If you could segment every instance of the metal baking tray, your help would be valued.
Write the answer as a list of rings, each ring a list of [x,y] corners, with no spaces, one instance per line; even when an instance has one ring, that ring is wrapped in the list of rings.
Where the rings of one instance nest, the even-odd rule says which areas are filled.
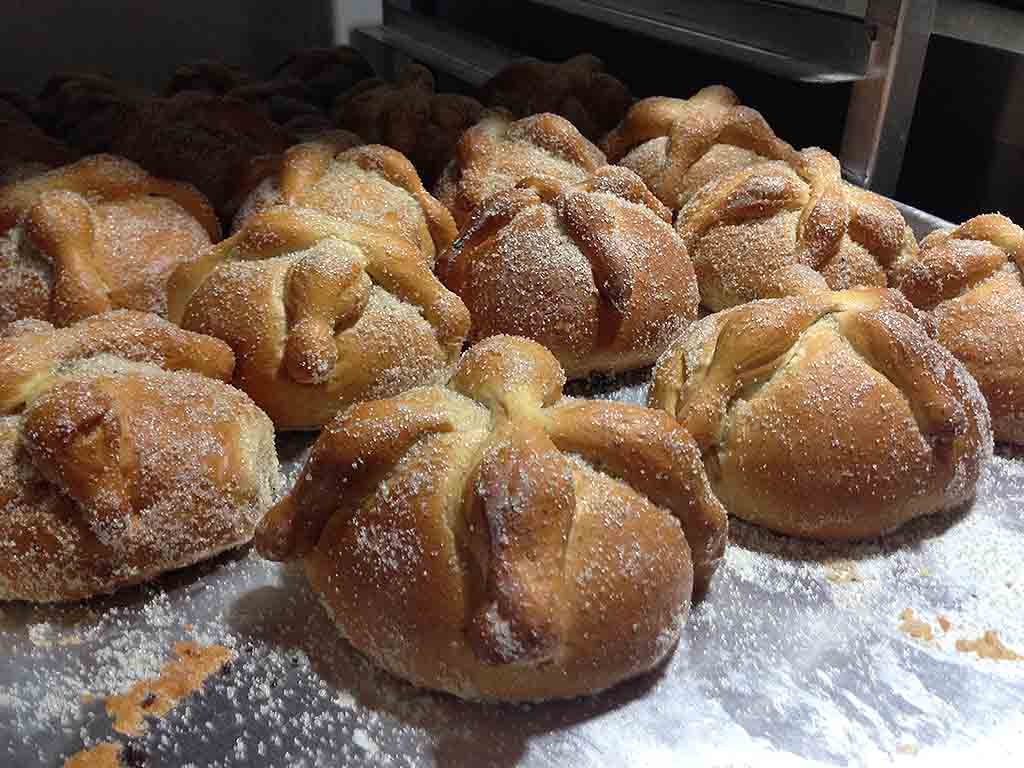
[[[378,670],[342,641],[296,567],[269,563],[245,549],[104,599],[64,606],[0,605],[0,766],[60,766],[64,757],[104,740],[121,741],[128,766],[600,766],[803,766],[948,765],[965,757],[997,766],[1019,765],[1024,752],[1024,661],[986,659],[956,646],[994,629],[1006,646],[1024,655],[1024,514],[1024,460],[1002,452],[988,465],[973,503],[952,512],[920,519],[884,539],[853,545],[823,545],[781,537],[733,519],[728,553],[706,600],[695,606],[677,650],[659,670],[600,695],[572,701],[528,706],[480,705],[414,688]],[[145,736],[129,740],[113,732],[101,699],[159,671],[181,639],[228,645],[238,653],[232,665],[162,720],[151,720]],[[641,373],[569,386],[575,395],[643,402],[649,374]],[[297,476],[313,436],[295,433],[278,439],[289,483]],[[904,209],[919,235],[942,223]]]

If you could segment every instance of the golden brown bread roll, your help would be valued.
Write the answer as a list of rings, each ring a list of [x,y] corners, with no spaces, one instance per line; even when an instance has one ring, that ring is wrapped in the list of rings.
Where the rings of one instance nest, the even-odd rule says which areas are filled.
[[[587,138],[595,141],[618,124],[631,106],[632,97],[627,87],[620,81],[606,72],[600,59],[590,54],[582,54],[559,63],[547,62],[529,59],[513,63],[491,78],[482,88],[482,99],[487,106],[506,108],[518,117],[548,112],[564,116]]]
[[[251,217],[266,209],[280,204],[317,210],[335,219],[376,227],[407,240],[420,252],[428,265],[432,267],[437,254],[449,246],[458,234],[451,214],[427,192],[409,161],[398,151],[380,145],[360,146],[360,138],[346,131],[336,131],[309,142],[294,146],[277,158],[258,158],[243,186],[250,190],[237,213],[234,230],[238,231]]]
[[[16,91],[5,89],[0,89],[0,121],[10,122],[34,125],[33,115],[39,111],[38,104],[34,99]]]
[[[636,172],[666,206],[676,212],[706,183],[720,176],[767,159],[792,161],[797,151],[777,137],[758,111],[740,105],[735,93],[724,86],[709,86],[687,99],[653,97],[641,100],[632,106],[621,123],[605,137],[601,145],[611,162],[620,164]]]
[[[383,667],[413,683],[471,698],[530,700],[570,697],[594,692],[651,669],[673,649],[694,594],[704,593],[727,542],[725,513],[709,489],[693,440],[666,415],[634,405],[562,398],[563,375],[555,359],[539,344],[514,337],[494,337],[467,350],[447,387],[421,387],[393,399],[359,404],[343,413],[322,432],[294,490],[264,518],[256,538],[261,554],[276,559],[304,557],[308,577],[347,640]]]
[[[220,237],[219,224],[207,200],[189,184],[155,178],[125,159],[99,154],[38,176],[0,188],[0,327],[19,318],[39,318],[61,326],[112,309],[127,308],[166,314],[166,283],[176,267],[197,257]]]
[[[989,415],[977,384],[968,372],[917,323],[915,309],[895,290],[864,288],[755,302],[703,318],[677,339],[656,366],[649,404],[674,415],[700,446],[709,480],[727,510],[738,517],[787,534],[822,539],[859,539],[888,532],[913,518],[957,506],[972,498],[981,468],[993,452]]]
[[[793,284],[800,271],[791,269],[784,280],[774,272],[800,264],[820,273],[829,288],[836,290],[856,286],[886,286],[888,270],[898,261],[913,256],[917,249],[915,237],[896,207],[888,200],[842,181],[838,160],[823,150],[812,148],[797,153],[794,162],[766,161],[719,177],[698,190],[678,214],[675,227],[685,243],[696,271],[703,306],[713,311],[778,294],[780,283]]]
[[[597,371],[619,371],[651,365],[680,330],[696,319],[699,300],[694,272],[683,243],[671,228],[669,212],[630,170],[606,165],[580,183],[572,184],[549,178],[530,179],[485,201],[454,246],[440,256],[436,270],[443,283],[463,299],[473,319],[472,340],[500,334],[519,335],[534,339],[553,352],[572,379]]]
[[[238,358],[233,382],[247,393],[270,415],[278,429],[317,429],[352,402],[396,394],[412,387],[445,379],[457,359],[469,327],[469,315],[459,298],[445,289],[409,242],[378,229],[332,219],[312,210],[280,206],[253,217],[241,231],[175,273],[169,289],[169,317],[183,327],[225,340]]]
[[[1021,271],[1024,267],[1024,231],[1007,218],[996,213],[974,217],[955,229],[934,232],[922,241],[919,256],[896,266],[892,281],[918,308],[929,311],[935,322],[938,340],[960,360],[976,379],[989,407],[996,440],[1015,443],[1024,443],[1024,288]]]
[[[247,541],[280,484],[272,423],[244,394],[222,382],[231,378],[234,357],[223,342],[183,331],[150,314],[118,310],[60,330],[38,320],[11,325],[0,339],[0,599],[47,601],[79,599],[114,590],[190,564]]]
[[[393,147],[408,157],[427,185],[433,185],[453,155],[455,146],[463,132],[478,121],[483,111],[482,105],[473,98],[457,94],[435,94],[433,75],[424,67],[414,63],[402,68],[395,83],[377,79],[362,81],[337,99],[333,112],[335,122],[342,128],[353,131],[368,141]]]
[[[437,183],[434,194],[451,212],[460,231],[467,225],[474,210],[488,198],[497,193],[511,188],[524,179],[544,176],[572,183],[581,181],[606,163],[603,153],[564,118],[547,113],[516,120],[503,111],[489,112],[475,125],[463,133],[456,146],[455,155]]]

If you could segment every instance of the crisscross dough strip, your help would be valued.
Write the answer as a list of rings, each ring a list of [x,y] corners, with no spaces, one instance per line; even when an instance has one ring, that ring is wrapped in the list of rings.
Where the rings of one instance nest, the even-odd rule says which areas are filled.
[[[1024,273],[1024,230],[1004,216],[997,214],[985,214],[973,218],[955,228],[931,233],[922,241],[917,258],[898,265],[894,277],[894,284],[917,306],[924,309],[932,309],[941,302],[964,295],[1012,263],[1019,273]]]
[[[702,594],[725,548],[726,514],[711,493],[694,442],[668,416],[641,408],[610,403],[586,403],[560,399],[564,375],[552,355],[532,341],[499,335],[469,349],[446,390],[425,387],[391,399],[352,406],[323,431],[293,491],[266,516],[257,535],[257,546],[268,558],[285,559],[311,554],[329,521],[336,528],[336,515],[353,515],[418,442],[459,431],[456,409],[470,403],[491,413],[489,432],[466,466],[452,468],[462,485],[461,525],[446,523],[479,572],[460,562],[463,580],[482,579],[482,588],[465,591],[476,596],[468,618],[467,639],[479,659],[489,664],[538,663],[558,657],[562,641],[561,602],[565,586],[564,562],[576,507],[573,473],[564,452],[576,453],[677,518],[689,542],[695,569],[694,593]]]

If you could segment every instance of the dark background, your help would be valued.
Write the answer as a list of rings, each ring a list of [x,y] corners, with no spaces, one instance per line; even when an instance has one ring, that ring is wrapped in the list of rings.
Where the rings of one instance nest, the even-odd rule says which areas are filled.
[[[36,93],[51,73],[63,70],[96,70],[158,89],[176,65],[207,56],[238,64],[255,73],[267,73],[295,47],[330,44],[335,38],[334,21],[338,3],[344,14],[345,0],[321,0],[287,3],[270,0],[180,0],[170,3],[119,0],[85,3],[74,0],[43,0],[35,3],[4,4],[4,33],[0,38],[0,87]],[[998,210],[1024,222],[1024,57],[935,35],[930,43],[903,171],[895,196],[901,200],[956,222],[977,213]],[[465,29],[516,50],[541,58],[562,59],[584,51],[597,54],[640,97],[656,94],[686,96],[707,84],[724,83],[732,87],[746,104],[762,112],[779,135],[798,147],[817,145],[838,153],[849,96],[849,86],[797,83],[544,7],[517,0],[418,1],[412,4],[422,11],[441,11]]]

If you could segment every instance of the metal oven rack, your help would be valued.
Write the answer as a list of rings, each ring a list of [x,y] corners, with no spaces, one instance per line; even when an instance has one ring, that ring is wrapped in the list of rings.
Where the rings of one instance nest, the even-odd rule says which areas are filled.
[[[539,4],[743,64],[787,79],[812,83],[852,83],[852,87],[839,155],[847,178],[868,188],[891,195],[898,181],[931,35],[940,34],[1016,52],[1024,51],[1024,14],[986,3],[944,0],[791,0],[784,2],[745,0],[535,0]],[[479,85],[519,54],[470,35],[445,22],[443,17],[412,12],[413,3],[393,0],[382,4],[383,23],[354,29],[351,40],[387,73],[396,61],[408,56],[472,85]]]

